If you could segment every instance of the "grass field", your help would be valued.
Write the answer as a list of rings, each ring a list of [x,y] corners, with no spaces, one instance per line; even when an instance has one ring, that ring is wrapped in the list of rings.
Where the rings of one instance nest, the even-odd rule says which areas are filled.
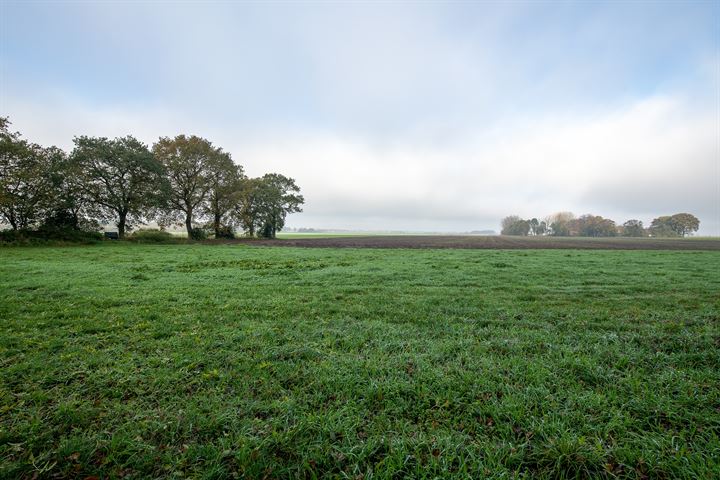
[[[720,461],[720,252],[543,250],[321,249],[246,246],[104,244],[90,247],[0,249],[0,478],[106,477],[281,478],[514,478],[718,478]]]

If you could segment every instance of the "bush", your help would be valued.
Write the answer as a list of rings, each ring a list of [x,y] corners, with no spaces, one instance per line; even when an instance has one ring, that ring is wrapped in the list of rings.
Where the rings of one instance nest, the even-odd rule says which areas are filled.
[[[171,243],[176,240],[169,232],[157,229],[142,229],[138,230],[128,237],[128,240],[140,243]]]
[[[58,244],[68,243],[89,244],[93,244],[101,242],[103,238],[102,234],[97,232],[66,228],[49,228],[45,227],[37,230],[20,230],[16,231],[10,230],[4,231],[0,231],[0,243],[8,245],[38,245],[51,243]]]
[[[84,216],[65,209],[55,209],[48,213],[43,220],[38,230],[70,230],[92,232],[101,230],[101,226],[99,222],[93,219],[90,219]]]
[[[93,231],[85,231],[77,229],[41,229],[36,232],[41,238],[58,241],[78,243],[97,243],[103,241],[103,236],[101,233]]]
[[[208,236],[206,231],[204,229],[195,227],[197,228],[192,228],[190,232],[190,239],[195,240],[206,240]]]
[[[233,239],[235,238],[235,234],[234,229],[230,226],[221,226],[218,232],[216,233],[215,238],[218,239]]]
[[[28,243],[28,236],[23,235],[24,231],[10,230],[6,230],[4,231],[0,231],[0,243],[7,244],[17,244]]]

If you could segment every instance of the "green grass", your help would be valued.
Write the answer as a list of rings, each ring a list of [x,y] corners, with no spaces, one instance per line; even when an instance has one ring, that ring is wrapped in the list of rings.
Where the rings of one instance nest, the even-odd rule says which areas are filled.
[[[717,478],[720,465],[720,252],[528,250],[523,251],[298,249],[237,246],[112,244],[61,248],[8,248],[0,250],[0,478],[71,477],[315,478],[491,477],[576,478]]]

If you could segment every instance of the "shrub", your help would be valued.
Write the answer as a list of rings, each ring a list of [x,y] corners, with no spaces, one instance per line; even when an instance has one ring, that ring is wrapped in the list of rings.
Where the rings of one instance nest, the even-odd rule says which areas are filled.
[[[79,243],[97,243],[103,241],[103,236],[101,233],[93,231],[87,231],[76,229],[43,229],[36,232],[40,238],[57,241]]]
[[[28,243],[28,236],[23,235],[23,231],[15,230],[6,230],[4,231],[0,231],[0,243],[5,244],[19,244]]]
[[[96,220],[88,218],[84,216],[65,209],[54,209],[47,214],[43,220],[38,230],[70,230],[92,232],[100,230],[101,226]]]
[[[235,234],[234,229],[230,226],[221,226],[218,232],[216,233],[215,238],[218,239],[233,239],[235,238]]]
[[[10,230],[4,231],[0,231],[0,243],[7,245],[38,245],[51,243],[56,244],[71,243],[88,244],[92,244],[101,242],[103,237],[101,233],[90,231],[86,231],[68,228],[49,228],[45,227],[37,230],[20,230],[16,231]]]
[[[128,240],[140,243],[171,243],[176,239],[167,231],[156,229],[141,229],[138,230],[128,237]]]
[[[195,227],[197,228],[192,228],[190,232],[190,239],[195,240],[206,240],[207,238],[207,233],[204,229]]]

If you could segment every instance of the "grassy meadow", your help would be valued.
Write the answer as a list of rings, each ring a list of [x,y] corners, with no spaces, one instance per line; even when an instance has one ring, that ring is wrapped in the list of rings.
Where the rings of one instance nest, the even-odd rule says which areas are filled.
[[[716,478],[720,473],[720,252],[533,250],[421,250],[268,248],[247,246],[101,244],[96,246],[0,248],[0,478],[464,478]]]

